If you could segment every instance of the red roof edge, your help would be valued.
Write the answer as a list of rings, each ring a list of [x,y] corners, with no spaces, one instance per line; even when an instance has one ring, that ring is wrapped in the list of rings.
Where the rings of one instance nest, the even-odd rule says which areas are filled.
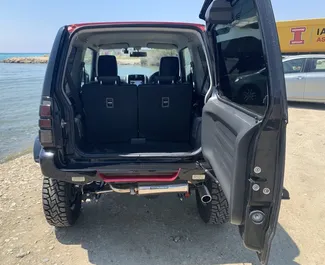
[[[133,24],[140,25],[162,25],[186,26],[198,28],[200,30],[204,31],[205,29],[205,25],[196,23],[180,22],[160,22],[154,21],[156,22],[144,21],[146,22],[142,21],[136,22],[138,21],[134,21],[130,22],[100,22],[80,23],[68,25],[67,25],[69,33],[70,32],[71,33],[78,28],[88,26],[101,26],[99,25],[107,26],[114,25],[118,26],[119,25],[123,26],[128,25],[135,25]]]

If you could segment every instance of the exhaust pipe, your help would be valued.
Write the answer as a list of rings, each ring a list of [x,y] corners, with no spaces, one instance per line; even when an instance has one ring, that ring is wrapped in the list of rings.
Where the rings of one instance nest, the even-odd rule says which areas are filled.
[[[197,187],[198,193],[201,200],[201,202],[206,204],[211,202],[212,200],[212,199],[211,195],[209,191],[205,185],[201,185]]]
[[[137,194],[140,195],[152,195],[156,194],[173,193],[187,193],[189,189],[188,184],[186,183],[182,184],[172,184],[152,185],[139,185],[137,189]]]
[[[111,183],[109,185],[112,191],[119,193],[129,193],[132,195],[153,195],[171,193],[186,193],[189,191],[189,187],[188,183],[180,183],[176,184],[171,184],[151,185],[145,185],[141,184],[136,187],[126,188],[122,189],[114,187]]]

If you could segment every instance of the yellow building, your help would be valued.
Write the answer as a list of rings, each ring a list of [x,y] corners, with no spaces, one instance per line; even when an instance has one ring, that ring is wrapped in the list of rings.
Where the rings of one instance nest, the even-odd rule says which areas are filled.
[[[283,54],[311,53],[325,53],[325,18],[323,19],[313,19],[301,20],[285,21],[277,22],[278,35],[279,35],[281,50]]]

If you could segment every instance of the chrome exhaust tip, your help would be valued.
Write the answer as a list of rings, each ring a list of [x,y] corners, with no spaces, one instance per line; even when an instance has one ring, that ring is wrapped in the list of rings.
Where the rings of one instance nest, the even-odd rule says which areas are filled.
[[[212,201],[212,197],[209,191],[205,185],[201,185],[197,187],[197,190],[202,203],[206,204],[211,202]]]

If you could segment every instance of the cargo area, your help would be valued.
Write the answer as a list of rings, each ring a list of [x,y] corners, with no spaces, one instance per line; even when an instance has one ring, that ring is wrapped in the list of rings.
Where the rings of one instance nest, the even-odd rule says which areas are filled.
[[[74,123],[71,129],[68,141],[81,156],[130,155],[137,155],[141,153],[163,154],[170,153],[188,154],[197,150],[201,147],[201,119],[205,93],[209,88],[210,83],[205,49],[202,43],[201,28],[193,25],[185,27],[165,27],[113,28],[99,28],[81,30],[71,41],[65,76],[67,81],[63,83],[63,91],[71,103]],[[124,60],[134,61],[133,65],[126,68],[123,64]],[[144,68],[149,62],[151,67]]]

